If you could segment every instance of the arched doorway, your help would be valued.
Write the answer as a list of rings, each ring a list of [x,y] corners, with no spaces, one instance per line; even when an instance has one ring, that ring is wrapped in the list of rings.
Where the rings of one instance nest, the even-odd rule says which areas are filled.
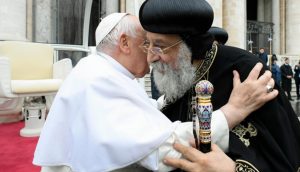
[[[265,50],[268,54],[272,54],[272,48],[273,32],[272,13],[272,1],[270,0],[247,0],[247,38],[246,36],[247,42],[247,50],[251,51],[256,54],[259,50],[260,48],[264,48]]]

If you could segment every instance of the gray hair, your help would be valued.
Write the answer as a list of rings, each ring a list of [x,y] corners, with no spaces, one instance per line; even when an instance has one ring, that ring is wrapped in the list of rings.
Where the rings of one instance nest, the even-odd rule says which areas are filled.
[[[107,36],[97,45],[96,46],[96,50],[98,51],[102,51],[111,49],[115,48],[118,44],[118,40],[121,35],[123,33],[129,36],[136,37],[136,30],[139,24],[139,23],[134,20],[131,19],[132,15],[125,15],[121,20]]]
[[[191,61],[192,53],[190,49],[188,47],[186,43],[181,43],[177,57],[178,68],[177,69],[173,69],[170,64],[162,63],[159,61],[157,61],[151,64],[153,68],[152,70],[153,70],[154,81],[160,93],[165,94],[165,99],[166,97],[167,102],[173,102],[177,100],[183,96],[191,87],[193,83],[195,75],[195,68],[192,66]],[[164,71],[164,73],[158,72],[159,71]]]

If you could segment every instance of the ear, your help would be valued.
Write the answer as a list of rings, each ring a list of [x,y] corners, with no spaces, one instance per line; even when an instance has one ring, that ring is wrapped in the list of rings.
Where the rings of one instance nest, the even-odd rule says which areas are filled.
[[[119,39],[119,45],[120,49],[123,53],[127,53],[126,54],[130,52],[129,44],[129,40],[127,35],[125,34],[121,34],[120,38]]]

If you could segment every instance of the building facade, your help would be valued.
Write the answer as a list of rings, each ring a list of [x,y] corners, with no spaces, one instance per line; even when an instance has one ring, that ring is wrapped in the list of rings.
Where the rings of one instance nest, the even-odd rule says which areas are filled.
[[[102,17],[113,12],[128,12],[137,15],[140,6],[144,0],[60,0],[0,0],[0,40],[17,40],[32,41],[59,44],[70,44],[81,45],[83,41],[83,33],[84,22],[89,23],[89,41],[88,46],[92,46],[95,39],[91,36],[98,23]],[[227,44],[256,52],[260,47],[264,47],[269,54],[294,55],[300,55],[299,45],[300,15],[299,6],[300,8],[300,1],[294,0],[206,0],[212,5],[215,15],[213,26],[221,27],[228,31],[229,35],[229,39]],[[90,6],[90,12],[89,21],[85,21],[84,14],[88,6]]]
[[[74,65],[83,57],[90,53],[95,45],[95,40],[94,35],[96,28],[102,17],[114,12],[127,12],[137,15],[140,7],[144,0],[0,0],[0,40],[16,40],[49,43],[57,49],[57,59],[67,58],[71,58]],[[215,15],[213,25],[224,28],[229,33],[229,38],[226,44],[255,52],[262,46],[268,54],[276,54],[280,57],[287,56],[291,58],[291,65],[293,66],[299,61],[300,49],[298,48],[300,44],[300,12],[300,1],[296,0],[206,0],[212,5]],[[145,86],[149,85],[146,78]],[[279,58],[279,64],[283,63]]]
[[[229,37],[227,45],[235,46],[243,49],[250,50],[254,53],[258,52],[259,48],[263,47],[268,54],[276,54],[280,57],[286,56],[291,58],[291,62],[292,66],[299,61],[300,49],[298,48],[299,44],[300,20],[300,11],[296,9],[300,8],[300,1],[294,0],[217,0],[207,0],[212,6],[215,13],[215,18],[213,24],[215,26],[221,27],[228,31]],[[282,63],[281,59],[278,63]]]

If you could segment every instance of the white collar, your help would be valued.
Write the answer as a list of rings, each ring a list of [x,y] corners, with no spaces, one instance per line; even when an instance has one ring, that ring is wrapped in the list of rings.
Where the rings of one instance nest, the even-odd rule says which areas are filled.
[[[135,76],[130,72],[122,65],[112,57],[107,54],[101,52],[97,52],[97,54],[107,60],[114,68],[122,73],[132,79],[135,79]]]

